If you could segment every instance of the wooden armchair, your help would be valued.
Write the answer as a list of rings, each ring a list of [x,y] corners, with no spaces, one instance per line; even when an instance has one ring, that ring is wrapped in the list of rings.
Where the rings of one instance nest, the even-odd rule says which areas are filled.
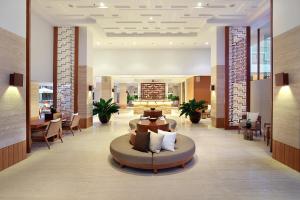
[[[60,139],[63,144],[62,135],[62,123],[60,118],[59,118],[55,120],[51,120],[49,124],[46,129],[46,130],[39,131],[35,132],[32,132],[32,134],[31,138],[34,139],[43,139],[46,143],[48,147],[48,149],[50,149],[50,145],[48,139],[51,138],[56,137]]]
[[[257,116],[256,120],[252,120],[251,123],[251,131],[252,129],[255,133],[256,136],[258,131],[260,135],[262,135],[261,126],[261,117],[257,112]],[[249,112],[247,116],[247,114],[243,115],[242,114],[242,119],[240,120],[238,129],[238,133],[240,133],[240,130],[246,126],[246,123],[249,118],[249,116],[248,115],[252,114],[250,113]]]
[[[80,122],[80,115],[79,117],[78,113],[74,113],[76,114],[73,114],[70,121],[65,121],[63,124],[63,129],[65,130],[69,130],[72,134],[74,137],[74,133],[73,130],[76,128],[80,130],[81,133]]]

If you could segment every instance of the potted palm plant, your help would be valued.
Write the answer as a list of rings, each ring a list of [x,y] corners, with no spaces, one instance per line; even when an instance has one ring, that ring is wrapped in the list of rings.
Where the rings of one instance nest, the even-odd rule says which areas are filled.
[[[99,120],[104,124],[108,122],[110,119],[112,114],[119,112],[119,106],[115,103],[112,102],[112,98],[106,101],[105,100],[101,98],[99,102],[95,102],[93,103],[94,107],[93,111],[93,115],[98,115]]]
[[[197,101],[194,99],[186,103],[183,103],[179,108],[180,112],[181,110],[180,116],[185,115],[185,117],[189,117],[192,123],[199,123],[199,122],[201,118],[201,111],[205,109],[207,107],[206,103],[207,102],[203,100]]]

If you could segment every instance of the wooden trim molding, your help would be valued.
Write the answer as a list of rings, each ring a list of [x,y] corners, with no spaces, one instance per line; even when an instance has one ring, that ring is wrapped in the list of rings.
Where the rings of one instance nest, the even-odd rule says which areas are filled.
[[[31,153],[31,129],[30,125],[31,113],[31,62],[30,58],[31,50],[30,46],[31,36],[31,0],[26,0],[26,149],[27,153]]]
[[[77,113],[78,111],[78,74],[79,56],[79,27],[75,27],[75,50],[74,67],[74,113]]]
[[[57,54],[58,38],[58,27],[54,27],[53,32],[53,104],[56,108],[57,106]]]
[[[275,140],[273,140],[273,150],[272,157],[278,161],[282,163],[299,172],[300,172],[300,149],[298,149],[294,147],[288,145]]]
[[[27,155],[27,142],[25,141],[23,141],[0,149],[0,171],[5,169],[25,159]]]
[[[227,25],[225,28],[225,63],[225,93],[224,116],[224,128],[227,129],[229,128],[228,119],[229,121],[229,109],[228,111],[229,105],[228,99],[229,89],[229,75],[228,77],[229,71],[229,28]]]

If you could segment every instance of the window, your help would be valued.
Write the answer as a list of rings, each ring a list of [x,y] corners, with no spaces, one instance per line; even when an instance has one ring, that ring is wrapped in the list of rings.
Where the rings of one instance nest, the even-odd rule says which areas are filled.
[[[251,34],[251,80],[261,80],[270,78],[271,74],[271,28],[270,23],[268,23],[262,27],[258,29],[254,29]]]
[[[261,28],[260,31],[260,72],[260,80],[270,78],[271,72],[271,48],[270,25],[268,22],[268,24]]]

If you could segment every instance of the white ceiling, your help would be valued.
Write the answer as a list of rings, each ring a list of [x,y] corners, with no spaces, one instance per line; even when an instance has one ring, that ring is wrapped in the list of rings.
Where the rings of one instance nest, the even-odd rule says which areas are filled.
[[[214,26],[219,25],[247,24],[251,18],[267,4],[270,0],[169,0],[71,0],[32,0],[32,10],[47,19],[54,25],[87,25],[94,35],[94,47],[99,48],[202,48],[209,47],[211,40],[211,32]]]

